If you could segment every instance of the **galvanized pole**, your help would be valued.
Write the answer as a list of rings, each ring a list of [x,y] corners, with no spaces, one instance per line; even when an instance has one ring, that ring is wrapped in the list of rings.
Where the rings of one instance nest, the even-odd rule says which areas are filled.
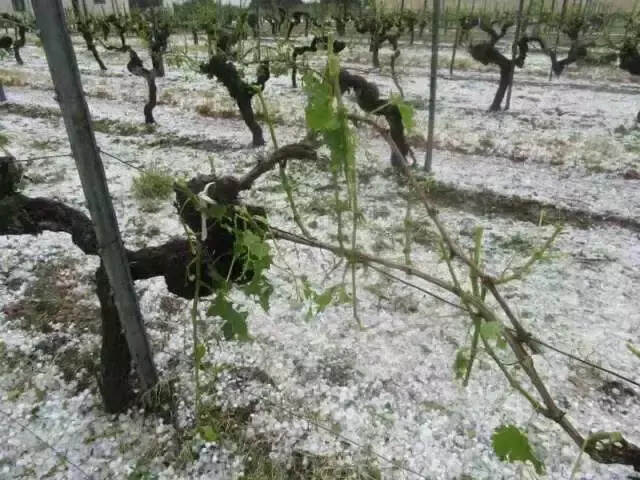
[[[89,111],[84,95],[77,63],[65,22],[65,15],[61,0],[31,0],[53,82],[59,101],[72,152],[79,174],[87,204],[95,229],[101,258],[109,280],[123,330],[143,388],[147,391],[157,383],[158,378],[135,292],[124,247],[119,230],[94,134]]]
[[[439,31],[440,4],[440,0],[433,0],[432,31],[432,41],[430,73],[429,117],[428,129],[427,146],[425,154],[424,170],[431,173],[432,167],[433,141],[434,131],[437,81],[438,61]]]

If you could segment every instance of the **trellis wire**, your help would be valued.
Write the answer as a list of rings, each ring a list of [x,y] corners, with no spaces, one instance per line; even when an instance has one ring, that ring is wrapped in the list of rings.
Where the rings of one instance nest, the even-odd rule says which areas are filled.
[[[47,449],[51,450],[55,455],[70,465],[79,472],[87,479],[93,479],[94,477],[86,472],[78,465],[70,460],[68,456],[58,450],[38,434],[25,425],[18,421],[12,418],[7,412],[0,410],[0,414],[7,418],[8,421],[13,424],[18,426],[22,430],[27,432],[39,441],[43,445],[47,447]]]

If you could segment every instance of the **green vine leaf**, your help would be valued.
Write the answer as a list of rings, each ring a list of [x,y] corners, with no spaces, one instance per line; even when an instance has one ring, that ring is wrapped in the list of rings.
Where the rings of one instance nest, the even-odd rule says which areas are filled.
[[[391,95],[390,102],[398,108],[404,128],[408,132],[412,131],[415,127],[414,110],[412,106],[406,102],[405,102],[403,98],[398,95]]]
[[[632,353],[639,358],[640,358],[640,349],[639,349],[631,344],[627,344],[627,347],[631,353]]]
[[[263,310],[268,313],[270,308],[270,298],[274,290],[274,289],[270,282],[262,275],[255,275],[251,282],[250,282],[242,288],[246,295],[258,297],[257,298]]]
[[[219,433],[210,425],[203,425],[199,427],[198,431],[203,440],[207,442],[217,442],[220,438]]]
[[[246,320],[248,316],[248,312],[244,312],[236,310],[232,303],[226,297],[224,292],[219,292],[207,312],[209,316],[217,316],[223,319],[224,322],[222,326],[223,335],[226,340],[234,340],[247,341],[251,339],[249,335]]]
[[[194,354],[196,364],[200,364],[201,361],[204,357],[206,353],[206,348],[204,344],[200,343],[196,345],[196,346]]]
[[[236,239],[234,245],[234,253],[236,260],[240,259],[244,267],[245,271],[252,271],[254,280],[257,277],[261,277],[263,272],[269,268],[272,260],[270,247],[262,236],[255,233],[255,231],[235,229],[235,235]]]
[[[236,232],[237,238],[234,248],[238,254],[245,255],[250,262],[253,269],[263,270],[269,267],[271,262],[270,248],[265,239],[249,229]]]
[[[502,349],[506,348],[507,344],[506,340],[502,334],[502,326],[500,322],[497,321],[483,322],[480,327],[480,332],[483,337],[488,341],[495,341],[498,348]]]
[[[331,302],[333,298],[335,291],[335,287],[331,287],[326,290],[315,298],[316,307],[318,312],[324,311]]]
[[[491,321],[489,322],[485,322],[481,324],[480,329],[482,336],[488,340],[494,340],[500,337],[501,329],[501,324],[497,321]]]
[[[527,435],[521,431],[514,425],[506,425],[496,429],[492,436],[492,443],[494,451],[500,460],[511,463],[518,461],[525,462],[529,461],[534,467],[537,474],[542,474],[544,471],[544,465],[536,456],[529,442]]]
[[[303,278],[302,282],[303,288],[303,295],[305,299],[310,300],[312,304],[307,312],[306,318],[308,320],[324,311],[332,302],[337,303],[345,303],[351,300],[345,289],[343,284],[334,285],[319,293],[313,290],[307,280]]]
[[[236,257],[240,259],[246,271],[252,271],[252,276],[251,281],[242,288],[246,295],[253,296],[257,298],[264,311],[268,312],[270,306],[269,301],[274,289],[263,273],[270,267],[272,260],[270,245],[265,241],[264,237],[250,230],[236,230],[236,240],[234,246],[234,253]]]
[[[307,72],[303,77],[304,87],[308,100],[305,112],[306,121],[309,128],[319,132],[334,130],[339,127],[335,109],[334,96],[328,83],[324,82],[319,79],[311,72]]]

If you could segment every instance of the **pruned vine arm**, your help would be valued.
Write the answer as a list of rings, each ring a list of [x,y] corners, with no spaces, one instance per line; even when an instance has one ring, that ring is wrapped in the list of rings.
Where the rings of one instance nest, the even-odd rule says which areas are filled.
[[[274,168],[281,163],[293,159],[312,161],[317,161],[317,154],[314,147],[306,143],[294,143],[282,147],[273,152],[269,158],[259,162],[248,172],[239,179],[238,186],[238,191],[249,190],[257,179],[261,176]]]

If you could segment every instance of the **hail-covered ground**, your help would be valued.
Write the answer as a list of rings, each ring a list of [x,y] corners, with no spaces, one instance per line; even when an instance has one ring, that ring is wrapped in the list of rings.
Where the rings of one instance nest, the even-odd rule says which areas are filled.
[[[318,294],[342,283],[350,294],[350,269],[333,254],[281,241],[271,243],[274,262],[267,275],[274,288],[268,312],[238,291],[231,296],[247,313],[252,342],[219,342],[220,319],[206,316],[207,299],[202,299],[201,333],[207,347],[201,377],[203,413],[200,432],[193,434],[194,392],[190,303],[169,293],[160,278],[135,283],[161,378],[175,387],[178,417],[175,425],[136,408],[118,416],[104,413],[96,379],[99,371],[100,317],[93,281],[98,259],[81,254],[67,234],[47,233],[37,236],[2,236],[0,245],[0,478],[255,478],[363,478],[494,479],[535,478],[532,464],[501,462],[492,451],[492,432],[501,425],[512,424],[528,432],[535,454],[544,462],[547,478],[568,479],[580,450],[560,428],[534,411],[483,352],[465,388],[453,369],[456,354],[471,343],[470,321],[462,311],[364,267],[357,270],[358,326],[350,304],[336,299],[322,311],[304,294],[306,283]],[[640,132],[635,123],[640,87],[614,66],[572,65],[561,79],[548,80],[548,59],[535,53],[516,75],[510,112],[487,114],[498,76],[459,51],[453,76],[443,67],[439,74],[433,197],[445,226],[466,249],[471,247],[474,228],[484,227],[486,268],[495,273],[524,262],[554,231],[553,220],[563,216],[566,225],[549,253],[523,280],[503,286],[503,293],[524,323],[538,337],[561,349],[636,379],[640,362],[626,347],[639,342],[640,318]],[[223,86],[185,66],[167,65],[167,77],[158,80],[159,98],[153,129],[143,126],[144,82],[126,72],[127,54],[100,51],[109,70],[101,73],[79,39],[74,39],[84,86],[122,235],[128,248],[157,245],[184,232],[170,199],[153,205],[134,200],[131,184],[141,168],[156,168],[182,179],[205,173],[242,175],[274,147],[265,127],[266,147],[257,149]],[[408,223],[406,186],[390,168],[388,146],[371,129],[357,128],[358,195],[363,217],[357,232],[357,248],[402,264],[408,229],[411,235],[410,261],[417,269],[448,280],[434,228],[419,202],[413,200]],[[21,68],[4,58],[0,72],[9,101],[0,106],[0,132],[9,138],[7,149],[19,160],[68,154],[70,149],[42,49],[30,37]],[[554,397],[585,437],[596,431],[620,431],[632,442],[640,443],[640,397],[637,388],[546,349],[534,361]],[[338,242],[333,187],[326,167],[292,162],[289,167],[299,209],[310,232],[320,240]],[[87,212],[73,159],[62,156],[26,162],[23,194],[57,199]],[[407,101],[415,107],[417,124],[410,140],[421,163],[427,122],[428,47],[403,45],[398,75]],[[292,88],[288,72],[269,80],[265,92],[279,145],[300,141],[305,136],[304,91]],[[271,225],[297,232],[276,171],[261,178],[242,201],[266,207]],[[366,44],[360,38],[341,54],[343,66],[376,82],[384,96],[397,92],[388,70],[389,50],[381,51],[382,70],[372,70]],[[583,455],[573,479],[627,479],[633,473],[626,467],[599,465]],[[189,45],[190,56],[204,58],[206,47]],[[502,360],[517,370],[513,356],[501,350]],[[183,48],[187,41],[177,33],[173,53]],[[319,67],[324,58],[318,53],[312,60]],[[434,287],[400,276],[429,290]]]

